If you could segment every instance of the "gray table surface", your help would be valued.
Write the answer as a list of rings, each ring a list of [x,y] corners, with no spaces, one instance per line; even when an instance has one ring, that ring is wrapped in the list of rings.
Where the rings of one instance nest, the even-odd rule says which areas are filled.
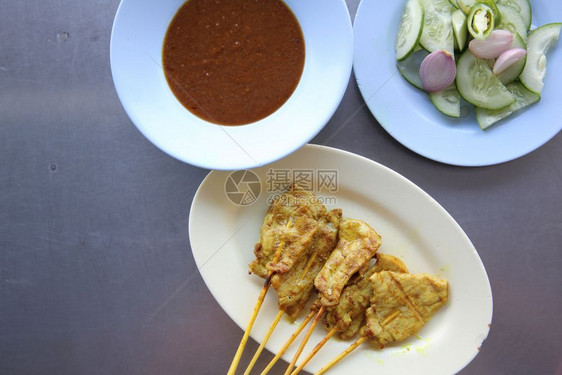
[[[122,108],[114,90],[109,63],[110,31],[119,0],[50,0],[2,1],[0,8],[0,374],[225,374],[243,331],[219,307],[196,269],[188,239],[188,216],[194,193],[208,171],[184,164],[160,152],[137,131]],[[562,197],[562,138],[560,134],[536,151],[517,160],[500,165],[480,168],[460,168],[434,162],[411,152],[388,135],[367,110],[353,75],[339,110],[313,142],[361,154],[399,172],[428,192],[456,219],[474,243],[486,267],[493,290],[494,314],[491,332],[477,357],[461,374],[562,374]],[[355,14],[359,0],[348,0],[350,14]],[[262,368],[272,356],[267,352],[257,365]],[[243,362],[257,346],[252,340]]]

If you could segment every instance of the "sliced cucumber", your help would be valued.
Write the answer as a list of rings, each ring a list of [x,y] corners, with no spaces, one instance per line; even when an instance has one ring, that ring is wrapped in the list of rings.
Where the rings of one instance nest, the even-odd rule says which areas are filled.
[[[460,104],[460,96],[458,91],[454,83],[444,90],[440,91],[441,92],[430,93],[429,96],[432,102],[437,109],[444,114],[451,117],[459,118],[461,105]]]
[[[520,60],[515,63],[504,71],[497,75],[498,78],[502,84],[506,85],[518,79],[524,69],[527,57],[525,56]],[[515,33],[511,48],[518,48],[527,49],[526,44],[523,40],[519,35]]]
[[[462,52],[466,46],[467,38],[467,18],[461,10],[457,9],[457,10],[453,11],[451,17],[452,25],[456,44],[458,50]]]
[[[421,49],[415,52],[411,55],[405,60],[397,63],[397,67],[400,73],[404,78],[404,79],[415,87],[421,90],[424,90],[423,85],[421,79],[419,75],[419,70],[421,63],[429,53],[425,49]]]
[[[503,5],[498,4],[498,8],[502,16],[500,23],[496,25],[496,29],[501,29],[508,30],[514,34],[519,34],[524,41],[527,41],[527,28],[520,14],[511,6]]]
[[[497,122],[509,116],[515,112],[539,101],[541,96],[528,90],[520,83],[512,83],[507,86],[507,90],[512,93],[515,98],[515,102],[507,107],[497,110],[492,110],[476,107],[475,112],[477,121],[481,129],[485,129]]]
[[[450,4],[455,8],[458,9],[458,5],[456,0],[449,0]]]
[[[407,0],[402,16],[395,43],[396,59],[400,61],[405,59],[410,55],[411,55],[418,44],[423,30],[424,11],[419,1],[420,0]]]
[[[539,27],[530,33],[527,43],[527,58],[525,67],[519,79],[525,87],[531,91],[540,95],[544,85],[543,80],[546,73],[546,66],[547,62],[546,55],[551,46],[557,42],[562,27],[562,23],[553,23]]]
[[[516,10],[521,16],[528,31],[530,29],[532,18],[532,11],[531,6],[528,0],[498,0],[496,4],[510,6]]]
[[[511,104],[516,100],[513,96],[493,73],[491,69],[485,60],[477,58],[467,49],[458,60],[456,82],[458,91],[465,100],[476,106],[489,109],[500,109]]]
[[[424,11],[424,24],[420,42],[421,46],[430,52],[438,50],[444,50],[454,55],[454,45],[453,32],[451,22],[451,8],[448,0],[420,0]]]

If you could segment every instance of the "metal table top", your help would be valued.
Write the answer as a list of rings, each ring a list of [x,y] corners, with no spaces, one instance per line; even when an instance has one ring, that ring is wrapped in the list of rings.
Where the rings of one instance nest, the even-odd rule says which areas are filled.
[[[2,2],[0,19],[0,203],[0,374],[222,374],[227,370],[242,333],[209,293],[195,266],[188,239],[188,213],[195,191],[208,171],[183,164],[159,151],[136,130],[121,106],[114,89],[109,66],[110,31],[119,0],[75,1],[66,0]],[[463,168],[444,165],[421,157],[399,144],[383,130],[365,106],[353,75],[340,107],[314,142],[357,153],[379,162],[400,173],[429,193],[455,218],[473,242],[486,266],[494,297],[494,315],[491,331],[478,356],[460,374],[562,374],[562,257],[560,253],[562,238],[562,138],[560,134],[536,151],[514,161],[490,167]],[[258,345],[251,340],[242,361],[246,362]],[[351,15],[355,14],[359,0],[347,0]],[[273,357],[266,352],[257,365],[261,368]]]

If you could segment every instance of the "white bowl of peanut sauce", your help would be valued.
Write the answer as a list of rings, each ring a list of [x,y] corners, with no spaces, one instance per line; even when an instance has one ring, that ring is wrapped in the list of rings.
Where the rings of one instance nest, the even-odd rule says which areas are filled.
[[[307,143],[325,126],[339,105],[349,81],[352,64],[353,46],[350,16],[344,0],[187,0],[122,0],[116,15],[112,31],[110,53],[112,75],[118,95],[127,114],[141,133],[162,151],[184,162],[207,169],[226,170],[248,169],[265,165],[287,156]]]

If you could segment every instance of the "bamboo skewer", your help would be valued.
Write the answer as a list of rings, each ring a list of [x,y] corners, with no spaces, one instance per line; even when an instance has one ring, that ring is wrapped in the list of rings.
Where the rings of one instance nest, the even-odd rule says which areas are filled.
[[[275,319],[271,325],[266,335],[262,341],[260,345],[250,362],[243,375],[249,375],[261,353],[277,325],[284,314],[284,311],[280,310],[279,311]]]
[[[304,348],[308,341],[316,326],[320,320],[325,310],[323,305],[318,311],[314,319],[305,336],[287,369],[283,375],[287,375],[291,374],[291,372]]]
[[[291,374],[292,375],[297,375],[308,363],[318,352],[335,333],[337,333],[338,329],[337,327],[333,327],[328,333],[316,346],[309,354],[304,360]]]
[[[308,324],[315,314],[313,310],[299,326],[289,339],[283,346],[274,358],[270,362],[262,372],[260,375],[266,375],[285,352]]]
[[[263,287],[261,291],[248,324],[245,331],[233,360],[229,369],[227,375],[235,375],[238,365],[247,342],[251,331],[260,309],[271,284],[271,279],[275,271],[270,271],[267,276]],[[283,240],[279,245],[275,253],[273,263],[277,262],[280,256],[282,250],[285,244],[284,244]],[[288,229],[291,225],[291,222],[289,220],[286,225]]]
[[[261,291],[249,322],[247,326],[236,353],[227,374],[230,375],[234,375],[241,358],[244,349],[247,342],[254,323],[265,298],[267,292],[271,284],[270,281],[271,277],[268,277]]]
[[[261,291],[241,341],[227,373],[227,375],[235,375],[236,371],[241,359],[245,347],[266,295],[271,285],[273,276],[274,278],[277,272],[281,278],[279,281],[283,283],[283,278],[281,274],[285,273],[295,265],[296,259],[291,259],[293,263],[288,261],[280,265],[276,265],[285,245],[285,238],[291,239],[295,236],[288,236],[290,227],[292,226],[294,220],[298,220],[300,214],[294,218],[292,212],[279,211],[283,216],[288,215],[288,220],[285,221],[286,226],[285,230],[281,227],[272,226],[266,227],[266,224],[273,220],[268,215],[274,215],[276,211],[271,207],[280,206],[279,202],[274,202],[270,207],[262,225],[260,236],[260,242],[265,238],[269,241],[269,237],[264,237],[265,234],[275,235],[275,240],[281,240],[276,251],[272,261],[268,261],[267,264],[262,264],[264,260],[260,253],[262,248],[255,247],[256,260],[250,266],[250,270],[255,271],[252,267],[256,264],[269,270],[265,279],[265,283]],[[283,308],[272,323],[263,341],[258,348],[245,371],[243,375],[249,375],[262,352],[266,344],[285,312]],[[298,351],[286,373],[288,375],[291,371],[303,350],[319,320],[326,309],[321,307],[298,350]],[[292,343],[312,318],[314,311],[305,320],[305,321],[293,335],[274,359],[266,368],[262,374],[266,374],[273,366],[278,359],[283,353]],[[330,214],[320,212],[319,214],[326,215],[326,220],[328,224],[337,222],[338,226],[341,219],[341,210],[333,210],[334,212]],[[306,263],[302,272],[302,276],[304,276],[315,267],[315,261],[317,258],[317,252],[311,251],[312,255]],[[327,241],[325,245],[321,242],[320,251],[328,250],[327,246],[331,246],[337,232],[332,227],[323,233],[333,241]],[[296,254],[300,258],[305,245],[309,246],[308,242],[303,242],[302,244],[298,243],[300,252],[294,251],[293,258]],[[302,212],[301,214],[307,216],[315,220],[321,220],[314,215],[316,215],[314,210],[310,212]],[[290,191],[286,194],[293,194],[297,197],[300,197],[297,191],[299,189],[291,187]],[[271,242],[268,243],[265,254],[271,254]],[[256,272],[262,277],[264,276],[263,268]],[[307,237],[309,242],[317,237]],[[274,280],[275,288],[277,288],[278,280]],[[306,230],[308,235],[308,227],[304,227],[299,229]],[[316,232],[310,232],[310,236],[314,236]],[[293,278],[293,274],[289,276],[289,281]],[[302,296],[310,297],[310,294]],[[303,290],[308,293],[308,289]],[[308,193],[314,197],[314,194]]]
[[[314,252],[308,261],[302,273],[300,274],[304,277],[310,268],[313,262],[316,258],[318,253]]]
[[[272,324],[269,329],[268,333],[260,345],[253,357],[244,374],[244,375],[248,375],[255,364],[255,363],[261,354],[265,345],[269,339],[273,331],[278,323],[284,312],[280,310],[277,316]],[[317,253],[313,253],[310,259],[308,260],[302,273],[302,275],[306,275],[306,273],[310,268],[313,262],[316,257]],[[299,328],[301,329],[296,332],[296,336],[290,341],[285,349],[290,345],[302,330],[305,327]],[[279,357],[284,354],[284,350],[280,353]],[[277,360],[275,360],[271,366],[273,366]],[[308,318],[307,323],[311,320]]]
[[[323,367],[317,372],[313,375],[321,375],[323,374],[344,358],[353,351],[364,342],[368,340],[370,338],[366,336],[362,336],[356,341],[348,347],[345,351],[341,353],[326,365]]]

